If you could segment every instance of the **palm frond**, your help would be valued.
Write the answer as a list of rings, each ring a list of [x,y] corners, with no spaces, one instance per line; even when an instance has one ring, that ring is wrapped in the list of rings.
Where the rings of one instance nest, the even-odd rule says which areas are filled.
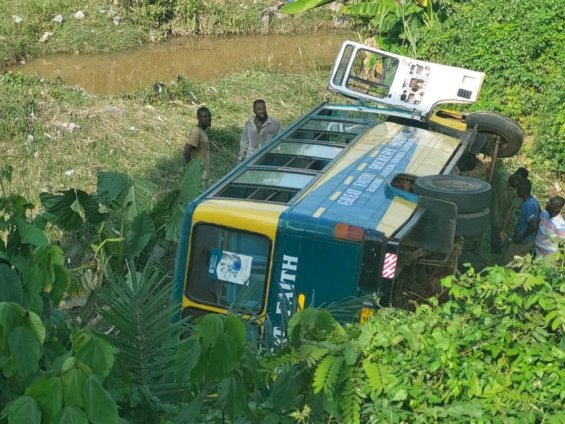
[[[118,275],[113,276],[100,295],[102,301],[105,305],[97,310],[114,329],[107,335],[108,340],[119,349],[118,366],[130,376],[132,382],[135,386],[144,387],[158,397],[170,395],[175,360],[175,353],[181,342],[181,331],[189,330],[185,321],[171,322],[177,306],[170,304],[171,287],[166,276],[148,264],[139,274],[130,263],[130,271],[125,278]]]

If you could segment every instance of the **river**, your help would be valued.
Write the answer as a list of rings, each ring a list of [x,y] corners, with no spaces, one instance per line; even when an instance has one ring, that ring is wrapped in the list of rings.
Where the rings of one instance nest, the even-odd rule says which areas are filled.
[[[68,84],[81,86],[88,92],[95,94],[110,94],[152,85],[159,81],[165,84],[181,75],[194,80],[212,80],[228,74],[258,67],[308,74],[317,71],[322,71],[328,74],[342,42],[351,37],[350,33],[323,32],[305,35],[259,35],[205,38],[198,37],[173,39],[161,44],[149,44],[125,51],[92,55],[60,54],[41,57],[22,64],[9,67],[11,71],[53,79],[59,77]]]

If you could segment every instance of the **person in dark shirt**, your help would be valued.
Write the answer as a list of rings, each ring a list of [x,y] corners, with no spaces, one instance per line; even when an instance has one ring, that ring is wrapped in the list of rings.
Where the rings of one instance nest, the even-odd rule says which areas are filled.
[[[518,181],[516,189],[518,195],[522,200],[517,223],[513,238],[509,240],[510,244],[504,258],[504,263],[509,263],[516,256],[523,256],[528,253],[532,253],[533,245],[535,236],[539,222],[539,218],[541,210],[538,202],[536,198],[532,196],[532,182],[528,179]]]

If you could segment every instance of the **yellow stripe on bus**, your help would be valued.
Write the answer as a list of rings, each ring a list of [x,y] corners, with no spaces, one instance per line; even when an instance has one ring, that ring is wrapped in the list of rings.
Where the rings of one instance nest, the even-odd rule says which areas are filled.
[[[326,209],[322,207],[318,209],[313,215],[313,217],[317,218],[321,216]]]
[[[388,238],[408,220],[416,208],[416,204],[400,197],[395,196],[376,229],[384,233]]]

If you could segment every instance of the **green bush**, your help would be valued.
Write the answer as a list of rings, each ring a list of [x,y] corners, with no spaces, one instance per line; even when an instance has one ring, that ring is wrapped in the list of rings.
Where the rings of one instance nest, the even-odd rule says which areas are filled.
[[[532,150],[535,155],[532,166],[560,173],[565,172],[565,112],[563,107],[565,92],[563,71],[565,67],[565,32],[563,26],[565,11],[561,5],[551,0],[535,0],[527,4],[516,0],[502,1],[477,0],[454,5],[453,12],[448,20],[430,32],[422,51],[423,56],[434,61],[479,70],[487,74],[479,101],[474,108],[497,111],[517,119],[536,140]]]

